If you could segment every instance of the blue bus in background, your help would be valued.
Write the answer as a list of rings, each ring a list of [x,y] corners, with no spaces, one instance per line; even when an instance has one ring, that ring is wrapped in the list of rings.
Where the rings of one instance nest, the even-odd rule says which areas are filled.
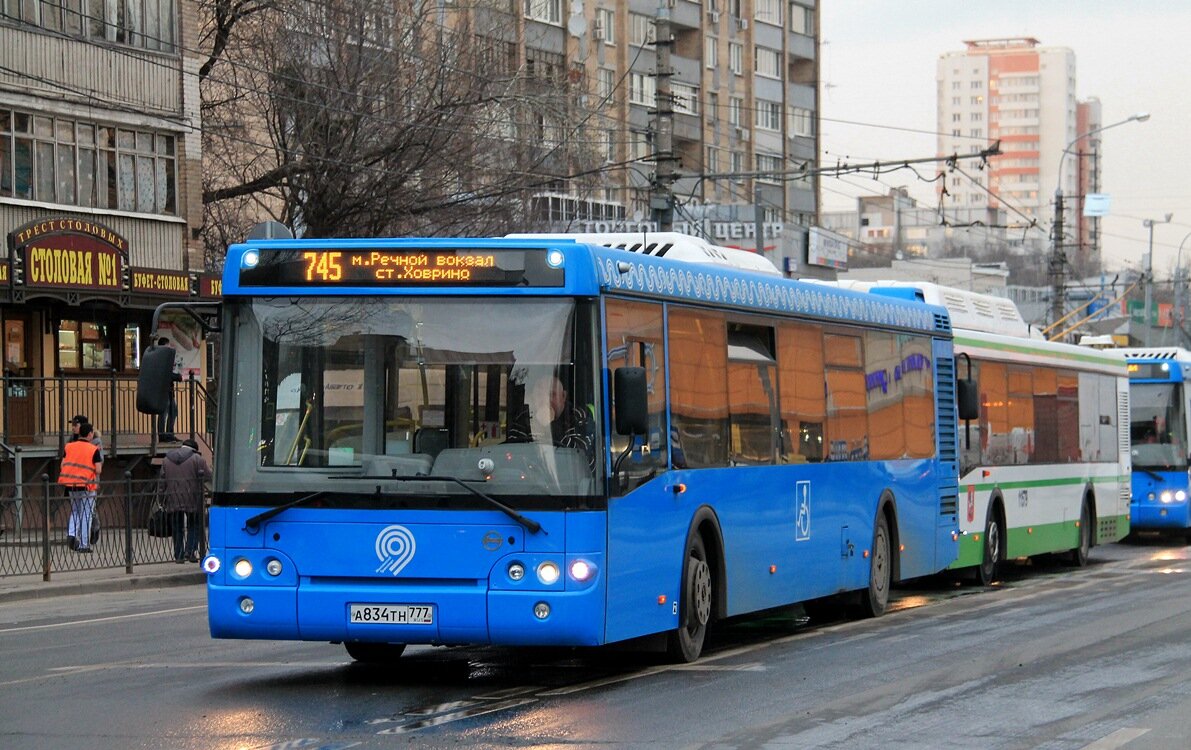
[[[1124,349],[1128,364],[1130,387],[1130,432],[1132,444],[1132,486],[1130,527],[1134,531],[1158,531],[1178,534],[1191,544],[1191,504],[1188,468],[1189,451],[1188,392],[1186,381],[1191,369],[1191,351],[1173,347]]]
[[[844,606],[858,616],[882,615],[893,583],[947,569],[957,556],[958,388],[947,310],[899,295],[850,291],[788,280],[756,256],[677,235],[651,235],[649,241],[616,248],[563,238],[262,240],[230,247],[223,279],[222,358],[209,554],[206,560],[210,632],[217,637],[341,642],[356,661],[396,659],[408,644],[599,646],[659,634],[675,662],[697,660],[709,626],[723,618],[792,604]]]

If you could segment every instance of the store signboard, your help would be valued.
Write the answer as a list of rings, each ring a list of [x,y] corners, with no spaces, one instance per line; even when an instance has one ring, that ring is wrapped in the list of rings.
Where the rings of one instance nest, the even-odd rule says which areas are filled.
[[[8,235],[8,244],[12,259],[17,265],[12,279],[26,287],[48,289],[121,291],[128,249],[127,240],[113,230],[94,221],[63,217],[35,221],[18,228]]]

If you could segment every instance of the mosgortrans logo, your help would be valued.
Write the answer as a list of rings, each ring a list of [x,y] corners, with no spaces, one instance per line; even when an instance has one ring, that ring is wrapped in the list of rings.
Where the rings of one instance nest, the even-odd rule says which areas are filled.
[[[382,530],[377,536],[375,544],[375,552],[382,564],[376,569],[377,573],[390,573],[395,577],[413,559],[416,549],[416,542],[414,536],[406,527],[399,525],[391,525]]]

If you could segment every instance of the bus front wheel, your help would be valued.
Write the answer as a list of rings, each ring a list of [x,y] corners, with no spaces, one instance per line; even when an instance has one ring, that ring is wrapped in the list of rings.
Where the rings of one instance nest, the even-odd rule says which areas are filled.
[[[395,661],[401,656],[405,649],[405,644],[379,643],[370,642],[346,641],[344,645],[349,656],[355,661],[365,663],[383,663]]]
[[[884,512],[879,511],[871,551],[869,584],[866,590],[860,592],[860,599],[858,613],[861,617],[877,617],[883,614],[887,608],[892,580],[892,555],[888,522]]]
[[[1001,529],[1000,518],[997,512],[997,506],[989,507],[986,524],[982,558],[981,562],[977,569],[977,578],[980,585],[987,586],[998,579],[998,570],[1001,560]]]
[[[681,619],[678,628],[668,635],[667,652],[671,660],[678,663],[691,663],[698,659],[701,653],[711,615],[712,601],[712,577],[704,542],[697,534],[689,541],[683,568],[683,583],[680,602]]]

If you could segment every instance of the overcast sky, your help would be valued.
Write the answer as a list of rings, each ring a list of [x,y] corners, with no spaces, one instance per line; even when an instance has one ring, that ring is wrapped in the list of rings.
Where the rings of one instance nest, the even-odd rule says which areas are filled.
[[[1179,244],[1191,231],[1191,43],[1191,2],[1165,0],[997,0],[986,2],[947,0],[820,0],[822,47],[822,145],[825,165],[838,159],[894,161],[932,156],[936,154],[936,62],[942,52],[964,50],[963,40],[1033,36],[1044,46],[1068,47],[1075,53],[1077,98],[1099,97],[1105,125],[1139,112],[1150,112],[1151,120],[1126,124],[1103,132],[1102,191],[1112,196],[1111,214],[1102,220],[1104,265],[1109,269],[1141,266],[1150,236],[1142,220],[1173,214],[1172,223],[1154,226],[1154,272],[1159,281],[1170,278]],[[892,186],[906,186],[920,202],[937,203],[933,186],[922,183],[908,170],[882,176],[822,180],[824,210],[853,208],[856,195],[882,193]],[[1183,266],[1191,265],[1191,238],[1183,246]],[[922,174],[932,176],[930,164]]]

